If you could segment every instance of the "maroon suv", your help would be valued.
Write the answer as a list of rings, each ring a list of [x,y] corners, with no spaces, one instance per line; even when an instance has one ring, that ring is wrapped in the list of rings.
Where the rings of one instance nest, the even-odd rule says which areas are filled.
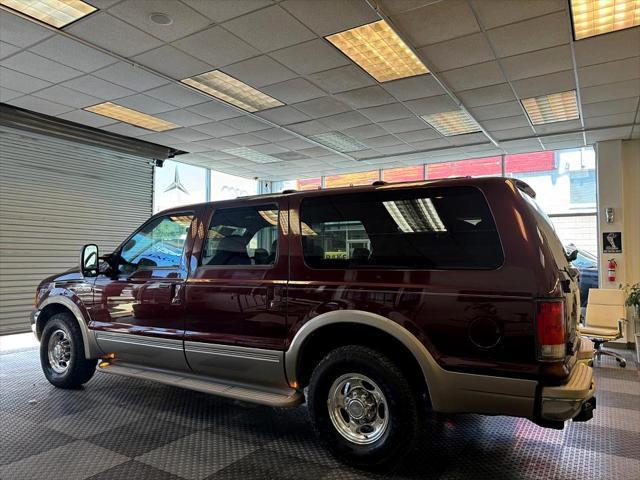
[[[41,363],[47,379],[56,387],[73,388],[90,380],[95,369],[274,406],[294,406],[306,400],[317,433],[338,458],[361,467],[395,463],[417,438],[426,410],[524,417],[544,426],[562,428],[564,420],[588,420],[595,405],[592,368],[576,361],[580,343],[576,330],[579,313],[579,292],[564,249],[526,183],[504,178],[467,178],[338,189],[256,196],[176,208],[155,214],[112,253],[100,258],[95,244],[83,247],[80,267],[44,280],[39,287],[31,326],[41,342]]]

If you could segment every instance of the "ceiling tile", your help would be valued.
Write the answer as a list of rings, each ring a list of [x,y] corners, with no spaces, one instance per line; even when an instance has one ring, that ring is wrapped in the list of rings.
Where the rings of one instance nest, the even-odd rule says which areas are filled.
[[[505,73],[510,80],[515,80],[557,72],[572,69],[573,63],[569,44],[559,46],[524,54],[508,57],[501,60]]]
[[[31,51],[42,56],[65,65],[87,73],[117,62],[117,59],[62,35],[57,35],[31,48]]]
[[[456,94],[466,107],[473,107],[494,104],[514,100],[515,98],[514,94],[509,84],[505,83],[479,88],[456,92]]]
[[[496,131],[522,127],[529,127],[530,123],[523,113],[521,115],[491,119],[483,120],[481,123],[484,128],[489,131],[492,132]]]
[[[512,83],[517,95],[521,98],[525,98],[571,90],[576,89],[575,78],[573,70],[565,70],[567,71],[558,72],[550,74],[513,81]]]
[[[637,97],[623,98],[616,100],[607,101],[584,104],[582,107],[582,111],[586,119],[587,118],[597,116],[619,114],[632,112],[636,112],[639,100],[638,96]]]
[[[317,146],[316,144],[299,138],[295,138],[293,139],[280,142],[278,143],[285,148],[291,150],[296,150],[296,151]]]
[[[81,77],[73,79],[63,83],[62,85],[86,94],[98,97],[104,100],[111,100],[131,95],[135,93],[134,91],[119,86],[102,79],[90,75],[86,75]]]
[[[386,130],[387,132],[395,134],[405,132],[409,132],[419,130],[425,128],[425,122],[415,116],[411,116],[413,117],[381,122],[378,122],[378,125]]]
[[[81,109],[58,115],[59,118],[91,127],[98,128],[115,122],[113,119],[99,115]]]
[[[347,57],[342,54],[336,49],[325,41],[320,39],[310,41],[276,51],[270,53],[270,56],[297,73],[305,75],[346,65],[350,63]]]
[[[346,129],[341,132],[352,137],[358,140],[361,140],[380,136],[384,135],[388,132],[376,124],[368,124]]]
[[[161,113],[156,115],[157,117],[178,125],[189,127],[208,123],[211,121],[207,117],[201,116],[186,110],[174,110],[169,112]]]
[[[369,147],[374,148],[391,146],[403,144],[403,142],[395,136],[387,134],[387,135],[360,140],[364,144]]]
[[[494,60],[495,58],[490,46],[483,33],[477,33],[471,35],[431,45],[418,50],[421,57],[426,58],[433,67],[435,71],[443,71]]]
[[[312,158],[324,157],[330,155],[331,153],[330,151],[322,147],[309,147],[311,148],[307,148],[299,150],[299,153],[306,155]]]
[[[542,49],[569,43],[571,34],[566,14],[564,11],[497,28],[486,32],[499,57],[505,57]]]
[[[405,102],[406,106],[417,115],[424,115],[455,110],[458,108],[457,104],[447,95],[439,95],[439,96],[417,99]]]
[[[0,62],[2,66],[45,80],[55,83],[61,82],[82,75],[82,72],[55,62],[34,54],[27,51],[23,51]]]
[[[294,78],[296,79],[289,80],[260,88],[262,92],[286,104],[292,104],[320,97],[325,95],[324,92],[308,81],[302,78]]]
[[[414,47],[420,47],[479,32],[480,30],[473,13],[466,0],[449,0],[445,2],[433,3],[424,7],[411,10],[407,12],[393,16],[392,18],[406,38]]]
[[[619,127],[587,132],[586,136],[587,138],[587,143],[592,144],[599,141],[611,140],[615,140],[623,138],[628,138],[631,133],[631,127],[625,127],[621,128]]]
[[[598,102],[609,101],[624,98],[640,96],[640,81],[636,80],[631,80],[629,81],[619,82],[583,88],[581,88],[581,100],[583,104]]]
[[[49,100],[62,105],[71,106],[77,108],[82,108],[88,106],[97,104],[102,102],[102,100],[96,97],[84,94],[66,87],[59,85],[54,85],[54,86],[47,88],[36,93],[33,95],[35,96]]]
[[[259,88],[263,86],[281,82],[296,77],[294,73],[278,63],[266,55],[263,55],[228,66],[223,69],[224,72],[254,87]]]
[[[148,72],[140,68],[121,62],[97,71],[92,74],[95,76],[107,80],[115,84],[137,91],[142,91],[150,89],[169,83],[168,81],[158,76]]]
[[[20,51],[20,48],[3,41],[0,41],[0,59],[6,58],[8,56]]]
[[[134,95],[116,100],[114,103],[148,114],[152,115],[173,110],[176,108],[172,105],[168,104],[157,99],[141,94],[136,94]]]
[[[20,47],[27,47],[41,41],[54,34],[52,31],[37,24],[5,10],[0,9],[0,29],[2,41]]]
[[[72,107],[62,105],[40,98],[28,95],[8,100],[8,103],[17,107],[36,112],[48,115],[59,115],[75,109]]]
[[[501,118],[519,115],[523,113],[523,108],[519,101],[511,101],[498,104],[470,108],[469,111],[475,119],[482,122],[482,121],[490,119]]]
[[[389,146],[383,147],[385,146],[376,147],[377,151],[384,155],[391,155],[409,152],[416,150],[415,147],[403,143],[393,146]],[[395,163],[390,162],[390,165],[396,166]]]
[[[116,123],[114,124],[101,127],[101,129],[122,135],[132,137],[137,137],[142,136],[149,133],[151,131],[124,123]]]
[[[567,3],[563,0],[540,0],[515,2],[512,0],[471,0],[471,4],[478,16],[481,22],[486,29],[491,29],[500,26],[505,25],[540,16],[550,13],[564,10]]]
[[[309,117],[300,111],[290,106],[283,106],[270,109],[257,113],[257,115],[279,125],[286,125],[309,120]]]
[[[581,88],[597,85],[634,79],[640,82],[640,57],[636,56],[631,58],[584,67],[578,69],[578,75]],[[638,45],[640,53],[640,42]]]
[[[2,88],[8,88],[23,93],[30,93],[47,87],[51,85],[51,83],[13,70],[2,67],[0,67],[0,77],[2,84]]]
[[[7,101],[15,99],[24,95],[24,93],[9,89],[10,88],[2,87],[4,88],[0,88],[0,102],[7,102]]]
[[[206,134],[194,129],[190,128],[179,128],[170,131],[171,136],[173,136],[184,142],[192,142],[204,140],[209,139],[210,135]]]
[[[458,145],[466,145],[476,143],[483,143],[485,142],[489,144],[488,138],[482,133],[478,132],[479,133],[473,133],[457,135],[449,137],[448,138],[451,144]]]
[[[132,60],[165,75],[167,75],[175,79],[180,80],[208,71],[212,70],[211,66],[169,45],[166,45],[132,58]]]
[[[332,129],[332,130],[341,131],[348,128],[355,127],[371,123],[370,120],[360,113],[353,111],[322,118],[320,121]]]
[[[601,35],[583,39],[574,43],[575,47],[576,63],[578,67],[597,64],[630,57],[637,56],[640,43],[640,28],[636,27],[609,33],[605,35]]]
[[[203,103],[208,101],[208,97],[202,94],[193,91],[181,85],[173,84],[169,84],[151,90],[145,91],[145,95],[152,97],[178,107],[187,107]]]
[[[359,68],[353,65],[349,65],[312,74],[307,77],[321,88],[330,93],[338,93],[375,84],[376,82]]]
[[[117,4],[109,9],[109,13],[166,42],[170,42],[188,35],[205,27],[210,23],[210,19],[202,15],[180,2],[168,2],[164,0],[128,0]],[[170,17],[172,21],[170,25],[160,25],[150,20],[151,13],[160,12]]]
[[[195,142],[191,142],[190,145],[195,145],[201,151],[205,151],[218,150],[237,147],[237,145],[231,142],[224,140],[220,138],[211,139]]]
[[[312,120],[294,124],[288,126],[288,130],[289,129],[301,135],[309,136],[310,135],[314,135],[331,131],[331,129],[325,125],[316,120]]]
[[[431,128],[428,128],[425,123],[422,128],[418,130],[407,132],[401,132],[396,134],[397,137],[406,142],[413,144],[424,141],[439,138],[441,138],[441,136],[438,132]]]
[[[395,103],[391,104],[358,110],[375,123],[404,118],[414,117],[412,112],[400,103]]]
[[[441,73],[440,77],[444,80],[445,84],[457,91],[462,90],[466,90],[491,85],[504,83],[506,80],[496,60],[457,69]]]
[[[275,5],[223,23],[224,27],[262,52],[268,52],[293,45],[304,41],[313,39],[315,35],[301,23],[279,6]],[[312,8],[313,13],[317,13],[318,9]]]
[[[446,139],[442,138],[438,138],[436,139],[432,139],[421,141],[412,142],[411,145],[415,147],[418,150],[432,150],[452,146]]]
[[[219,26],[216,26],[177,41],[172,45],[185,52],[218,68],[246,59],[259,54],[258,50],[248,44],[230,33]],[[222,48],[212,48],[213,45],[220,46],[225,46]]]
[[[212,2],[211,0],[183,0],[187,5],[216,22],[222,22],[229,19],[237,17],[272,4],[272,0],[252,0],[232,1],[232,0]]]
[[[613,127],[622,125],[633,124],[635,116],[635,111],[626,113],[593,117],[584,119],[584,123],[586,128],[594,128]]]
[[[327,96],[323,97],[296,104],[295,103],[295,108],[308,115],[313,118],[318,118],[333,115],[351,110],[351,108],[344,103],[331,97]]]
[[[529,126],[524,127],[520,127],[509,129],[502,130],[491,132],[491,134],[496,140],[501,141],[503,140],[520,138],[532,136],[534,135],[534,130]],[[540,149],[540,145],[538,143],[537,148]]]
[[[238,110],[220,101],[210,101],[205,103],[199,104],[186,109],[200,115],[203,115],[217,121],[241,116],[243,114]]]
[[[379,86],[372,86],[353,90],[335,95],[335,97],[356,109],[371,107],[392,103],[397,100],[385,90]]]
[[[72,24],[64,30],[80,38],[88,41],[96,45],[124,56],[133,56],[161,45],[161,41],[122,21],[104,12],[98,12]]]
[[[221,122],[224,124],[230,126],[239,130],[243,132],[253,132],[267,129],[273,127],[267,123],[266,123],[254,118],[247,115],[244,115],[239,117],[228,119]]]
[[[445,92],[432,75],[422,75],[413,77],[384,83],[382,87],[394,96],[398,100],[403,101],[445,94]]]
[[[254,132],[253,134],[268,141],[274,142],[278,142],[295,138],[294,136],[280,128],[269,128],[271,129],[262,130]]]
[[[376,21],[380,19],[373,9],[363,0],[352,0],[348,1],[340,0],[323,0],[321,4],[311,6],[308,0],[287,0],[281,5],[317,34],[320,36],[325,36],[352,28],[358,26]]]
[[[536,125],[535,128],[536,132],[540,135],[542,135],[559,132],[567,132],[580,129],[582,128],[581,122],[578,118],[577,120],[573,120],[556,122],[546,124]]]
[[[170,146],[168,145],[180,142],[179,138],[171,136],[169,133],[163,132],[160,133],[155,132],[149,133],[145,135],[137,138],[145,141],[161,145]]]
[[[222,137],[239,134],[243,132],[237,129],[219,122],[211,122],[204,124],[198,125],[193,127],[194,130],[204,133],[217,138]]]

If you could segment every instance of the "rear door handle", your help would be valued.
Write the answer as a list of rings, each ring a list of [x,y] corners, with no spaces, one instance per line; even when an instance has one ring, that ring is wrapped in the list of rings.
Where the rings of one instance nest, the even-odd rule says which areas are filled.
[[[179,283],[173,283],[171,286],[170,294],[171,298],[171,304],[174,305],[178,305],[182,304],[182,298],[183,284]]]

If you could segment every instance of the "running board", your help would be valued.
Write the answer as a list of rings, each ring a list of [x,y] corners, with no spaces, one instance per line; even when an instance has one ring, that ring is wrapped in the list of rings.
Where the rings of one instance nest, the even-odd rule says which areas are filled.
[[[153,381],[173,386],[244,401],[275,407],[294,407],[304,402],[304,395],[300,392],[293,389],[287,389],[280,392],[272,392],[215,382],[205,378],[192,375],[188,375],[141,367],[114,363],[104,362],[96,368],[99,371],[112,374]]]

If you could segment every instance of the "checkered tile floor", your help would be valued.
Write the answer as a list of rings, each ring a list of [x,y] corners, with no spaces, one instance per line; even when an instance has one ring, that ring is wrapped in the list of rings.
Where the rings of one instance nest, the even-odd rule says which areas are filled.
[[[363,479],[367,478],[526,479],[595,479],[640,480],[640,376],[629,351],[627,369],[620,369],[606,356],[597,372],[598,406],[593,421],[570,424],[562,431],[543,429],[525,420],[503,417],[492,418],[473,415],[445,416],[429,420],[426,436],[418,450],[393,473],[378,477],[340,465],[318,445],[309,425],[305,406],[288,410],[251,405],[143,381],[97,373],[84,389],[76,391],[57,390],[46,382],[40,370],[37,350],[0,355],[0,478],[4,480],[72,479],[270,479]]]

